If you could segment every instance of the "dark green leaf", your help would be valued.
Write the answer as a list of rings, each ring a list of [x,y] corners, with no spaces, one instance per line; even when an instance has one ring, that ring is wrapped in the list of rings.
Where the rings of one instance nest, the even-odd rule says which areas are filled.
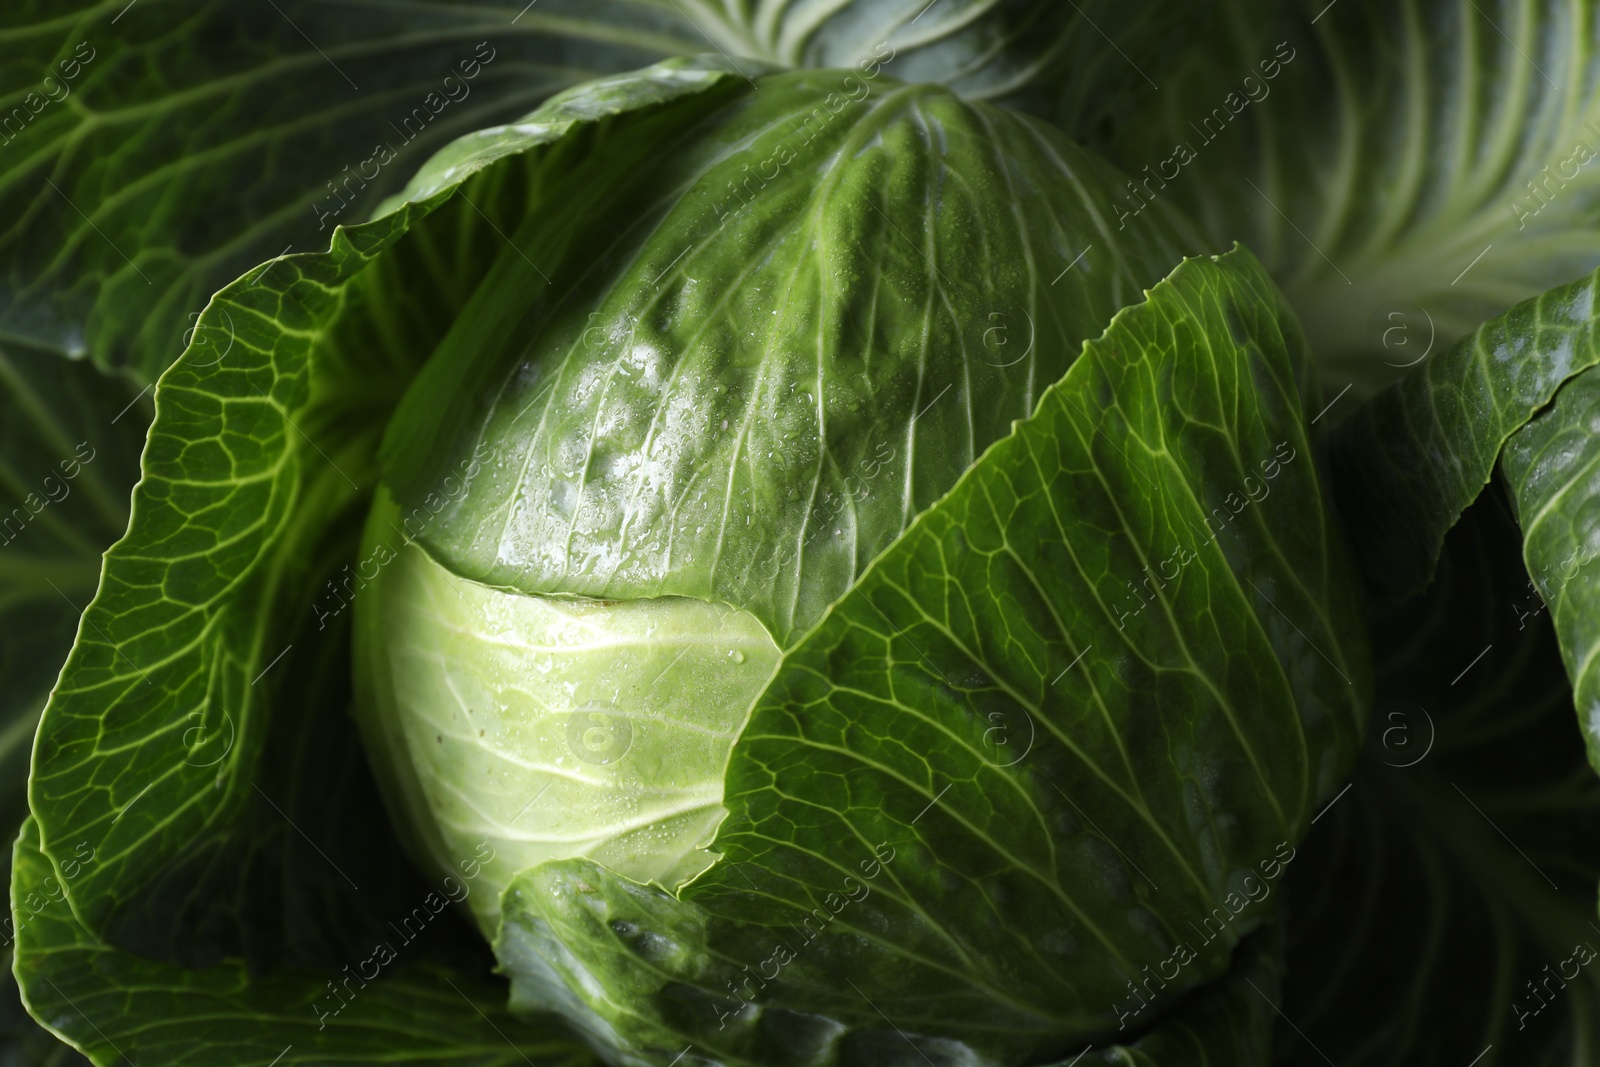
[[[1600,667],[1595,660],[1600,638],[1600,569],[1592,566],[1600,550],[1600,396],[1600,375],[1590,368],[1567,383],[1556,396],[1554,403],[1511,439],[1502,459],[1503,475],[1513,497],[1525,538],[1523,551],[1541,606],[1548,605],[1571,682],[1580,725],[1593,764],[1600,768]]]
[[[1283,936],[1281,907],[1269,926],[1241,942],[1229,974],[1180,1007],[1146,1035],[1130,1043],[1091,1048],[1051,1067],[1229,1067],[1264,1067],[1271,1062],[1271,1040],[1283,974]]]
[[[289,1],[244,5],[214,0],[145,0],[135,5],[31,3],[6,15],[0,37],[3,154],[0,158],[0,251],[5,267],[0,293],[0,333],[153,378],[184,350],[197,313],[214,291],[270,256],[325,247],[333,224],[359,222],[428,155],[459,134],[515,117],[573,82],[705,46],[670,8],[643,0],[545,1],[512,24],[522,3],[448,4]]]
[[[128,497],[138,473],[138,457],[148,420],[148,402],[123,380],[104,377],[89,364],[64,362],[48,353],[6,346],[0,349],[0,679],[0,783],[15,783],[19,799],[35,723],[77,630],[79,613],[92,597],[100,575],[100,554],[123,532],[128,518]]]
[[[1349,532],[1370,585],[1386,600],[1402,600],[1426,587],[1446,533],[1489,482],[1506,442],[1549,402],[1566,380],[1600,361],[1600,337],[1596,334],[1595,292],[1600,273],[1530,299],[1483,326],[1376,396],[1334,434],[1338,495],[1350,518]]]

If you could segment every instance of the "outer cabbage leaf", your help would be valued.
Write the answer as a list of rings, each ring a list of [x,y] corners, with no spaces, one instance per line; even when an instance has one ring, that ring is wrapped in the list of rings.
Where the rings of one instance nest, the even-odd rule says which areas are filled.
[[[312,607],[352,561],[374,483],[377,437],[411,374],[443,334],[504,242],[499,234],[546,191],[538,164],[556,156],[561,170],[587,149],[574,129],[605,138],[636,104],[647,119],[664,99],[714,93],[728,72],[678,62],[620,80],[638,89],[632,98],[614,83],[552,103],[498,137],[523,153],[485,151],[434,194],[367,224],[337,231],[330,251],[270,261],[224,289],[200,317],[188,349],[155,387],[155,414],[127,534],[109,551],[81,632],[42,720],[29,790],[43,857],[54,871],[52,887],[33,881],[41,869],[15,872],[16,900],[40,889],[65,910],[53,936],[21,940],[16,968],[27,1002],[103,1064],[121,1055],[101,1043],[102,1032],[138,1061],[146,1040],[165,1053],[186,1039],[162,1020],[203,1018],[216,1007],[209,978],[250,974],[250,997],[234,1004],[256,1033],[317,1031],[319,1009],[353,1028],[389,1026],[417,985],[335,1007],[333,984],[372,960],[375,946],[420,923],[424,934],[400,947],[405,967],[484,974],[489,953],[453,915],[435,920],[455,890],[418,880],[386,827],[348,711],[348,616],[329,620]],[[392,1039],[337,1045],[343,1062],[393,1060]],[[322,1038],[289,1038],[281,1064],[327,1062]],[[497,1063],[504,1044],[485,1020],[466,1053]],[[51,1007],[53,981],[89,1012],[87,1023],[69,1021]],[[186,1055],[199,1058],[220,1033],[196,1030]],[[478,870],[466,855],[450,885],[470,889]],[[120,1009],[148,986],[137,1026]],[[447,1009],[417,1001],[418,1017]],[[445,1033],[477,1027],[467,1015]]]
[[[125,380],[105,377],[88,364],[63,362],[48,353],[24,349],[0,348],[0,675],[7,683],[0,690],[0,788],[6,789],[6,808],[20,808],[33,729],[78,628],[79,613],[94,593],[100,571],[100,555],[127,525],[129,492],[138,474],[137,459],[148,422],[147,403]]]
[[[672,56],[704,52],[778,63],[851,65],[881,44],[892,51],[906,78],[946,82],[981,96],[1038,90],[1090,124],[1127,99],[1163,55],[1172,20],[1105,0],[1058,6],[1015,0],[857,0],[824,4],[779,0],[740,5],[702,0],[491,0],[470,4],[424,0],[289,0],[245,5],[217,0],[26,0],[0,15],[0,257],[0,335],[130,370],[150,381],[185,348],[197,311],[213,292],[269,256],[324,247],[333,224],[361,222],[430,153],[463,132],[509,120],[571,84]],[[1118,55],[1102,47],[1107,32],[1120,41]]]
[[[1260,254],[1297,309],[1331,390],[1355,382],[1358,399],[1513,305],[1600,266],[1600,26],[1592,5],[1561,0],[1306,0],[1288,5],[1237,0],[1220,6],[1207,45],[1186,50],[1183,69],[1166,76],[1145,110],[1123,124],[1115,159],[1131,172],[1156,178],[1126,199],[1130,212],[1152,197],[1184,205],[1215,240],[1240,240]]]
[[[1565,381],[1600,362],[1600,337],[1596,333],[1595,294],[1599,273],[1542,294],[1489,322],[1392,385],[1362,407],[1334,433],[1338,493],[1351,518],[1349,531],[1370,584],[1381,597],[1397,603],[1420,591],[1430,579],[1446,533],[1490,481],[1507,442],[1552,400]]]
[[[1512,438],[1502,457],[1503,477],[1511,491],[1526,540],[1523,551],[1540,603],[1548,606],[1561,646],[1582,730],[1594,765],[1600,769],[1600,675],[1595,654],[1600,638],[1600,582],[1593,564],[1600,548],[1600,376],[1591,367],[1563,386],[1552,405]]]
[[[1265,900],[1321,802],[1348,771],[1366,711],[1366,645],[1344,546],[1325,506],[1304,412],[1314,400],[1303,343],[1279,294],[1246,251],[1187,262],[1117,319],[1024,420],[915,521],[787,655],[730,756],[724,802],[730,813],[711,846],[723,859],[676,895],[628,881],[589,859],[553,860],[519,874],[504,895],[499,954],[521,1005],[564,1011],[623,1062],[667,1063],[687,1045],[716,1063],[1012,1062],[1071,1051],[1156,1022],[1183,997],[1226,975],[1241,937],[1267,918]]]
[[[1600,1035],[1600,974],[1584,958],[1600,946],[1595,889],[1600,869],[1600,782],[1586,760],[1548,611],[1515,557],[1522,538],[1499,492],[1490,492],[1447,537],[1437,579],[1424,596],[1382,614],[1374,624],[1379,701],[1367,748],[1350,789],[1320,818],[1289,878],[1291,934],[1285,1015],[1294,1025],[1280,1029],[1280,1063],[1364,1067],[1579,1064]]]
[[[1391,601],[1403,600],[1427,585],[1446,533],[1489,482],[1500,462],[1528,538],[1523,553],[1539,596],[1551,606],[1593,765],[1600,768],[1600,730],[1590,652],[1597,638],[1591,606],[1593,576],[1582,565],[1594,556],[1593,499],[1594,366],[1600,361],[1594,294],[1600,275],[1593,275],[1519,305],[1381,393],[1337,432],[1338,492],[1351,517],[1350,530],[1370,586]]]

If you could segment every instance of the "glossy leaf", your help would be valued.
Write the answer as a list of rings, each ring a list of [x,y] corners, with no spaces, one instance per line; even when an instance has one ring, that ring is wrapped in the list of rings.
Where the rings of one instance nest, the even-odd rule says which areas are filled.
[[[1548,605],[1572,687],[1580,726],[1594,765],[1600,768],[1600,674],[1596,670],[1595,651],[1600,641],[1600,584],[1593,563],[1600,550],[1600,526],[1596,520],[1600,501],[1600,376],[1592,369],[1579,374],[1562,388],[1551,405],[1513,438],[1502,457],[1504,478],[1512,493],[1525,537],[1523,551],[1541,605]]]
[[[1599,273],[1528,300],[1483,326],[1379,394],[1335,432],[1338,493],[1351,518],[1348,528],[1370,585],[1383,598],[1398,602],[1423,589],[1429,580],[1447,531],[1488,484],[1506,443],[1546,405],[1568,379],[1600,361],[1600,336],[1596,333],[1595,294]]]

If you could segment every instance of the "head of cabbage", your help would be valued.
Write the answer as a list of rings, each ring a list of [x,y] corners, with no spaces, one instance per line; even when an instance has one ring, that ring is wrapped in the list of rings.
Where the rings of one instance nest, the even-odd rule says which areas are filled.
[[[1204,612],[1229,544],[1215,541],[1164,582],[1143,552],[1172,487],[1145,493],[1140,465],[1190,446],[1131,434],[1161,404],[1191,408],[1183,361],[1220,360],[1174,329],[1166,378],[1122,414],[1101,377],[1068,375],[1088,343],[1105,334],[1103,362],[1119,357],[1108,327],[1205,243],[1161,199],[1044,124],[931,87],[895,83],[879,58],[857,68],[723,78],[706,90],[607,117],[548,152],[528,195],[535,201],[402,401],[384,440],[384,479],[361,550],[376,572],[355,602],[359,720],[393,817],[419,863],[450,873],[471,859],[483,872],[467,903],[525,1009],[561,1012],[613,1063],[1035,1064],[1128,1031],[1133,994],[1139,1031],[1229,971],[1266,908],[1204,941],[1185,932],[1296,835],[1354,732],[1337,701],[1308,700],[1300,678],[1225,667],[1236,645],[1293,639],[1218,616],[1211,648],[1173,650],[1173,612]],[[1295,428],[1275,455],[1314,504],[1317,485]],[[1293,395],[1295,368],[1264,356],[1249,372]],[[1181,937],[1194,943],[1182,966],[1150,983]]]

